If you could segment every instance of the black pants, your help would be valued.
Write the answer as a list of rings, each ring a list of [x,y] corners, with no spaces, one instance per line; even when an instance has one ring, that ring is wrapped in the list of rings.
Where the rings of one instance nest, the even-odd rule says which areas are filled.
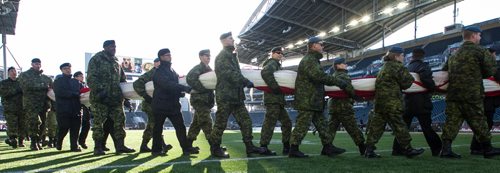
[[[164,122],[165,122],[166,118],[169,118],[175,129],[177,138],[181,147],[183,150],[187,149],[186,144],[187,137],[186,136],[186,129],[182,115],[182,113],[178,111],[177,112],[173,112],[153,110],[153,113],[156,121],[153,128],[153,139],[152,152],[160,152],[162,149],[162,145],[163,141],[162,136]]]
[[[497,107],[500,107],[500,97],[485,97],[484,101],[484,105],[485,115],[487,119],[488,129],[491,130],[493,125],[493,118]],[[476,139],[476,135],[474,135],[471,141],[470,149],[473,150],[481,150],[481,148],[480,144]]]
[[[432,153],[439,153],[441,150],[442,144],[438,134],[435,132],[431,125],[432,121],[431,115],[432,115],[431,111],[423,111],[418,113],[414,113],[407,111],[406,110],[404,116],[403,114],[403,119],[405,122],[408,128],[410,128],[413,117],[417,118],[418,122],[422,128],[422,132],[424,133],[425,139],[427,143],[431,149]],[[402,149],[399,143],[395,138],[392,146],[392,150],[397,151],[401,151]]]
[[[86,143],[86,141],[90,128],[90,110],[86,106],[82,106],[82,113],[83,111],[81,122],[81,129],[78,141],[79,144],[81,145]]]
[[[70,143],[71,149],[75,149],[78,148],[77,143],[79,132],[81,121],[81,117],[76,115],[59,115],[57,116],[58,128],[58,144],[62,144],[64,138],[68,132],[69,130],[70,134]]]

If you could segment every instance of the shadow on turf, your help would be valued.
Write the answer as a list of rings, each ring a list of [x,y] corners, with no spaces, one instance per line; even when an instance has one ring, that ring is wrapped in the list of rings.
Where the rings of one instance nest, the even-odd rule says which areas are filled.
[[[22,172],[30,170],[35,170],[55,165],[74,160],[74,158],[79,157],[85,155],[89,155],[78,159],[84,159],[82,158],[92,157],[91,153],[80,153],[76,154],[65,157],[54,159],[52,160],[46,159],[47,161],[46,162],[42,162],[35,164],[29,164],[17,167],[15,167],[3,170],[1,171],[8,172]],[[53,156],[57,153],[58,154],[66,153],[68,152],[55,151],[54,152],[50,152],[37,154],[32,154],[31,156],[38,159],[37,155],[42,155],[49,156],[47,155]],[[6,162],[1,162],[4,163]]]
[[[135,154],[130,154],[125,157],[116,160],[112,162],[105,165],[98,167],[83,172],[90,172],[88,173],[95,172],[102,172],[102,171],[106,172],[110,172],[113,170],[120,169],[124,169],[128,170],[133,169],[133,166],[129,166],[131,165],[135,165],[139,166],[140,164],[148,162],[148,161],[153,159],[156,158],[150,155],[146,157],[139,159],[135,159],[142,153],[133,153]],[[113,155],[110,155],[110,156],[114,156]],[[115,156],[117,156],[118,155],[114,155]]]
[[[6,163],[19,161],[23,160],[36,158],[39,159],[45,157],[53,156],[55,155],[62,154],[65,152],[57,151],[44,152],[40,151],[32,151],[28,149],[29,150],[17,150],[17,152],[10,152],[12,153],[31,152],[33,153],[26,155],[21,155],[18,157],[11,158],[7,159],[4,159],[0,160],[0,163],[4,164]],[[2,153],[5,154],[7,153]]]

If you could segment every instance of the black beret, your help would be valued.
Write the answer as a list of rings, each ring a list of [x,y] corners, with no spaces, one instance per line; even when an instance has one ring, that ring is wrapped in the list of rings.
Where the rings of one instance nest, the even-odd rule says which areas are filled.
[[[161,60],[159,58],[155,58],[154,61],[155,62],[159,62]]]
[[[15,67],[11,66],[12,67],[9,67],[7,71],[9,71],[13,69],[15,70]]]
[[[199,56],[206,55],[208,55],[209,57],[210,53],[210,50],[209,49],[205,49],[200,51],[199,52]]]
[[[41,63],[41,60],[38,58],[34,58],[30,61],[33,63]]]
[[[110,45],[114,45],[115,43],[115,41],[113,40],[106,40],[105,42],[104,40],[103,47],[104,48]]]
[[[466,26],[468,27],[464,27],[464,30],[478,33],[482,32],[480,28],[477,26]]]
[[[345,62],[345,58],[337,58],[335,59],[334,60],[334,65],[343,64],[347,63]]]
[[[389,52],[394,53],[398,53],[399,54],[404,53],[404,49],[398,46],[393,46],[395,47],[391,47],[391,50],[390,48]]]
[[[277,52],[282,52],[283,51],[282,47],[274,47],[271,51],[272,53]]]
[[[73,76],[74,77],[76,77],[80,75],[82,75],[84,74],[80,71],[78,71],[74,73]]]
[[[61,69],[65,67],[71,67],[71,64],[69,63],[64,63],[60,65],[60,69]]]
[[[413,49],[412,53],[413,57],[423,57],[425,55],[425,51],[421,48],[415,48],[417,49]]]
[[[226,33],[224,33],[220,36],[220,40],[222,40],[230,36],[232,36],[232,33],[230,32]]]
[[[170,50],[167,48],[163,48],[165,49],[161,49],[159,50],[157,56],[158,54],[158,58],[162,57],[161,56],[165,54],[170,53]]]

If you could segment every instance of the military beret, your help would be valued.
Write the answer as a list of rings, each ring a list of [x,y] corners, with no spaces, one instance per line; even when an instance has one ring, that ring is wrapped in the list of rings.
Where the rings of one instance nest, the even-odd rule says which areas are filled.
[[[272,53],[277,52],[282,52],[283,51],[282,47],[274,47],[271,51]]]
[[[30,61],[33,63],[41,63],[41,60],[38,58],[34,58]]]
[[[69,63],[64,63],[60,65],[60,69],[61,69],[65,67],[71,67],[71,64]]]
[[[321,38],[317,37],[311,37],[308,39],[308,43],[310,44],[315,43],[323,43],[324,42]]]
[[[159,58],[155,58],[154,61],[155,62],[159,62],[161,60]]]
[[[104,48],[108,46],[116,44],[115,43],[115,41],[113,40],[106,40],[105,42],[104,40],[103,47]]]
[[[79,77],[77,76],[82,75],[84,74],[80,71],[78,71],[74,73],[73,76],[74,77]]]
[[[9,71],[13,69],[15,70],[15,67],[11,66],[12,67],[9,67],[7,71]]]
[[[220,40],[226,39],[227,37],[232,36],[232,33],[230,32],[226,32],[228,33],[224,33],[220,36]]]
[[[209,49],[205,49],[200,51],[199,52],[199,56],[207,55],[210,56],[210,50]]]
[[[420,57],[423,57],[425,55],[425,51],[421,48],[415,48],[417,49],[413,49],[412,53],[413,57],[418,57],[416,58]]]
[[[464,31],[465,30],[478,33],[483,31],[477,26],[466,26],[468,27],[464,27]]]
[[[345,58],[335,58],[334,61],[334,65],[343,64],[347,63],[345,62]]]
[[[394,53],[398,53],[399,54],[404,53],[404,49],[398,46],[393,46],[395,47],[391,47],[389,51],[389,52]]]
[[[170,50],[167,48],[163,48],[165,49],[161,49],[159,50],[157,55],[159,59],[162,55],[168,54],[166,53],[170,53]]]

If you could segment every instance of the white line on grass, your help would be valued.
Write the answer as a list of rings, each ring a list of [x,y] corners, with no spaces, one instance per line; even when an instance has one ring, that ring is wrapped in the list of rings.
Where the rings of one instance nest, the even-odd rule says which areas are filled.
[[[97,169],[99,170],[104,169],[131,168],[129,167],[141,167],[145,166],[148,167],[165,166],[169,166],[179,164],[191,164],[204,163],[223,162],[246,161],[256,160],[260,160],[279,159],[288,158],[288,156],[267,156],[263,157],[255,157],[241,158],[219,159],[204,160],[194,161],[182,161],[170,162],[155,164],[137,164],[115,165],[95,166],[75,167],[59,169],[40,169],[28,171],[15,171],[18,172],[58,172],[62,171],[79,172],[86,170]],[[461,147],[470,146],[470,144],[466,144],[462,145],[453,145],[454,148]],[[359,152],[350,151],[352,152],[345,152],[345,154],[359,154]],[[392,152],[392,150],[377,150],[377,152]],[[310,156],[318,156],[321,154],[307,154]],[[495,142],[491,144],[496,144],[500,143],[500,142]],[[421,147],[425,149],[429,149],[429,147]]]

